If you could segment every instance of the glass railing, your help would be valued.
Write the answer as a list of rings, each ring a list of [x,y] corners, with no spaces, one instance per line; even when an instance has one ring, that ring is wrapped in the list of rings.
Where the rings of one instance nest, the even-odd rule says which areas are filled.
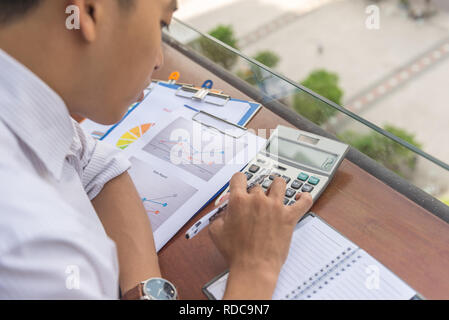
[[[265,57],[257,57],[258,61],[245,55],[231,46],[220,41],[208,34],[202,33],[175,18],[167,35],[191,50],[215,63],[241,79],[260,93],[262,104],[266,104],[274,101],[295,112],[353,147],[406,180],[444,203],[449,204],[449,164],[422,150],[422,144],[416,140],[413,134],[403,129],[392,121],[381,127],[365,119],[348,108],[343,107],[335,102],[341,94],[335,83],[335,75],[324,70],[316,70],[307,80],[300,84],[271,69],[260,61],[270,64],[274,58],[267,53]],[[326,92],[328,98],[318,95],[315,91]],[[444,148],[444,141],[440,141],[441,147]],[[313,91],[305,86],[318,89]]]

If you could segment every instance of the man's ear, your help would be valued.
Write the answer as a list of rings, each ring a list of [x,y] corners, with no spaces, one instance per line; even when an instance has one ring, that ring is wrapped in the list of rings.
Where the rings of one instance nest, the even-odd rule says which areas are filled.
[[[95,0],[69,0],[69,5],[74,5],[78,7],[79,11],[80,32],[84,40],[88,42],[92,42],[96,40],[98,29],[98,20],[101,14],[101,1]]]

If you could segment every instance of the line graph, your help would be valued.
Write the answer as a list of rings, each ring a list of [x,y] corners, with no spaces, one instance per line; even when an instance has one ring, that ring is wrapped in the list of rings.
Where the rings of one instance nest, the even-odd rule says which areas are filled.
[[[202,155],[209,155],[214,158],[215,153],[222,156],[225,154],[225,151],[223,150],[215,152],[216,151],[202,151],[196,150],[188,140],[184,139],[185,140],[174,141],[160,140],[158,143],[173,147],[177,145],[180,149],[180,153],[183,158],[190,162],[211,165],[215,163],[212,161],[204,161]]]
[[[168,219],[189,199],[198,191],[198,190],[176,177],[172,177],[153,169],[150,165],[134,157],[130,159],[132,166],[129,173],[135,185],[140,196],[145,209],[150,219],[153,231],[155,231]]]
[[[193,122],[183,118],[178,118],[158,133],[143,149],[154,156],[176,165],[202,179],[208,181],[223,168],[226,163],[245,147],[244,143],[238,143],[235,139],[231,139],[231,143],[225,141],[225,135],[219,132],[210,129],[204,126],[200,126],[199,130],[195,131]],[[195,137],[193,132],[196,133]]]
[[[149,213],[159,214],[160,212],[161,211],[151,208],[153,207],[147,208],[147,203],[149,207],[150,206],[156,206],[167,207],[169,203],[165,202],[161,202],[161,200],[170,198],[174,198],[177,197],[177,194],[172,194],[174,195],[165,196],[157,198],[150,199],[144,198],[142,198],[142,202],[143,202],[146,209]]]

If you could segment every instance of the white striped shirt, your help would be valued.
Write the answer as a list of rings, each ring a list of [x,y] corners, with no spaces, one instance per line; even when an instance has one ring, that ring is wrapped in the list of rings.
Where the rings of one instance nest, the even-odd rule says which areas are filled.
[[[84,132],[70,116],[63,100],[48,86],[27,68],[0,49],[0,299],[118,299],[118,261],[115,243],[108,237],[90,201],[100,192],[105,183],[129,169],[130,164],[117,149],[96,141]]]

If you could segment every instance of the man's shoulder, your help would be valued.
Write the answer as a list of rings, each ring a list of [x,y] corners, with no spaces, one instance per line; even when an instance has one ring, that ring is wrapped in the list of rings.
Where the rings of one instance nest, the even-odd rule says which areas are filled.
[[[14,133],[0,120],[0,171],[0,210],[1,214],[0,221],[0,252],[15,241],[20,242],[22,237],[30,236],[50,228],[56,223],[58,217],[62,212],[67,213],[72,209],[65,204],[59,197],[57,191],[46,182],[33,168],[27,154],[26,147]],[[19,230],[25,231],[20,234]]]

